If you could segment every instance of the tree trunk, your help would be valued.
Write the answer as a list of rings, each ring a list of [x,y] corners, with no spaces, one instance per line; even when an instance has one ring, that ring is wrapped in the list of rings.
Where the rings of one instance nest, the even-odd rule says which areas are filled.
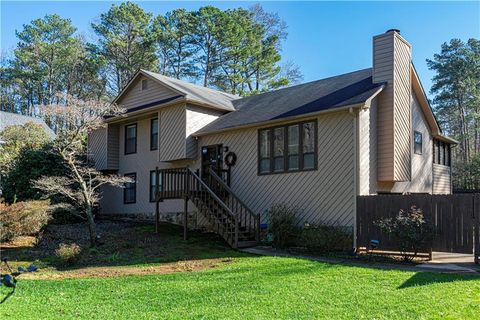
[[[88,225],[90,237],[90,243],[91,247],[95,247],[96,245],[97,238],[96,227],[93,215],[93,211],[91,206],[89,203],[85,211],[87,218]]]

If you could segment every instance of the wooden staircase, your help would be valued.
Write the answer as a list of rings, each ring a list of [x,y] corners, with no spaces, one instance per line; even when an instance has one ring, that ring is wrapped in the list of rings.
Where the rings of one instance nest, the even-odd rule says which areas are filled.
[[[234,248],[238,248],[254,246],[259,242],[259,232],[260,218],[259,214],[255,214],[239,199],[222,178],[215,172],[208,168],[203,179],[189,168],[176,168],[174,169],[167,169],[157,170],[157,176],[160,181],[162,186],[161,190],[156,190],[157,209],[158,207],[158,202],[167,199],[183,199],[192,201],[199,211],[209,222],[216,233],[223,237],[228,244]],[[157,180],[156,186],[160,185]],[[185,228],[187,223],[185,220]]]

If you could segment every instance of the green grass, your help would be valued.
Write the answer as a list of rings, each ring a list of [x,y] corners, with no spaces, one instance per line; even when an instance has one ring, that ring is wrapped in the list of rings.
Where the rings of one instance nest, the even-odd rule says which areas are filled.
[[[191,319],[312,319],[316,318],[345,319],[421,319],[425,318],[444,319],[477,319],[480,314],[480,278],[475,276],[408,272],[329,264],[290,258],[256,257],[236,257],[234,263],[215,269],[198,272],[187,272],[162,275],[134,276],[111,278],[57,280],[20,280],[16,293],[0,306],[0,319],[9,319]],[[0,293],[5,294],[7,290],[2,288]]]

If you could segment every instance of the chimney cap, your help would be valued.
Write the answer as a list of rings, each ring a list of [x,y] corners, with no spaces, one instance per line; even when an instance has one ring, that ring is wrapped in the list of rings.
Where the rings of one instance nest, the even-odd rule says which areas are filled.
[[[393,28],[388,30],[384,33],[396,32],[400,34],[400,30],[398,29]]]

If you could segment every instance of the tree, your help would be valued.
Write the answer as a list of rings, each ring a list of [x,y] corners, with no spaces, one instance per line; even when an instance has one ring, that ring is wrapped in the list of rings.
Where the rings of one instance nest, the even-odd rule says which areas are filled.
[[[157,58],[155,54],[155,43],[152,30],[151,14],[144,11],[141,7],[134,3],[130,2],[126,2],[119,5],[112,5],[108,12],[101,14],[99,23],[92,23],[92,28],[98,36],[98,44],[90,44],[90,48],[96,60],[102,63],[104,72],[108,80],[109,93],[112,95],[117,95],[127,83],[137,70],[142,68],[153,70],[157,62]]]
[[[43,177],[33,182],[36,187],[50,196],[59,195],[65,197],[78,204],[82,209],[82,216],[88,223],[91,246],[95,246],[97,238],[94,217],[94,208],[99,202],[101,195],[100,188],[106,185],[120,187],[131,180],[129,178],[113,175],[104,174],[96,170],[91,163],[87,154],[87,134],[104,126],[103,118],[107,116],[116,116],[122,114],[124,110],[114,105],[96,100],[83,101],[72,96],[58,95],[58,103],[42,106],[43,113],[61,120],[63,126],[58,128],[57,135],[53,145],[53,152],[61,157],[69,172],[64,176],[57,176]]]
[[[435,54],[433,60],[427,59],[427,63],[430,69],[435,70],[436,74],[433,79],[433,85],[431,91],[435,96],[433,101],[436,114],[448,132],[460,141],[459,149],[456,155],[460,161],[469,162],[472,156],[480,152],[480,88],[480,41],[476,39],[470,39],[465,43],[459,39],[453,39],[448,43],[442,44],[440,54]]]
[[[0,140],[3,142],[0,145],[0,180],[3,181],[5,176],[12,168],[22,152],[26,150],[35,150],[40,148],[48,142],[49,138],[44,128],[40,125],[32,122],[29,122],[23,125],[15,125],[7,126],[4,130],[0,132]]]
[[[160,66],[161,73],[178,79],[185,78],[193,78],[197,77],[197,70],[193,58],[194,54],[197,49],[193,43],[193,24],[194,18],[192,13],[182,9],[178,9],[167,13],[165,16],[160,15],[155,18],[154,25],[154,30],[157,40],[161,65]]]
[[[196,57],[195,58],[196,62],[199,66],[200,70],[199,76],[203,78],[202,80],[203,86],[208,87],[210,83],[210,79],[214,77],[219,72],[220,62],[219,53],[225,50],[224,45],[222,27],[228,20],[224,11],[212,6],[206,6],[193,13],[193,26],[194,30],[192,34],[192,43],[198,48]]]
[[[104,96],[104,81],[98,72],[98,65],[90,57],[84,40],[75,34],[76,30],[69,19],[65,19],[55,15],[47,15],[43,18],[33,20],[30,24],[24,25],[22,30],[15,32],[19,41],[11,57],[3,55],[2,59],[0,83],[2,87],[1,93],[1,109],[29,115],[39,115],[37,105],[50,103],[54,102],[56,92],[62,92],[83,98]],[[55,129],[56,124],[49,119],[45,119],[47,123]]]

